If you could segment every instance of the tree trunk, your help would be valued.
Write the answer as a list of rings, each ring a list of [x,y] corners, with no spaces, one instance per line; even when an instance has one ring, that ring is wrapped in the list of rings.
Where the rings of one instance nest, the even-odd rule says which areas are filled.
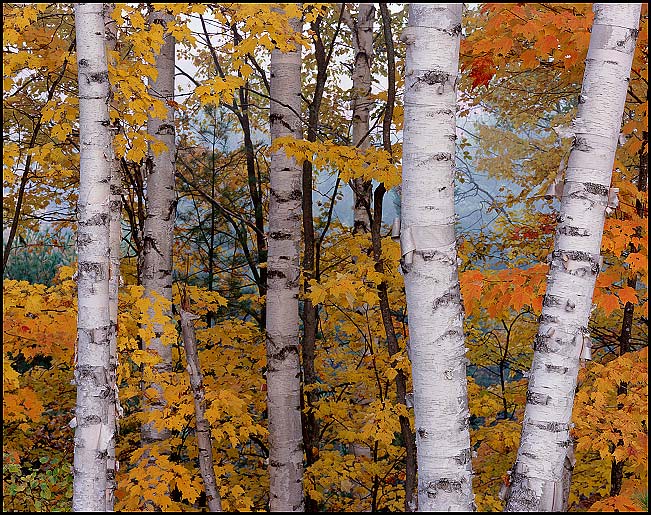
[[[222,512],[221,499],[217,485],[213,459],[210,424],[204,415],[206,409],[203,382],[195,336],[193,321],[197,316],[188,312],[181,308],[180,314],[182,334],[187,362],[187,369],[193,394],[195,408],[196,428],[196,433],[200,471],[204,484],[209,512]]]
[[[271,155],[268,247],[267,334],[267,401],[269,440],[270,511],[304,511],[304,503],[302,482],[303,470],[299,344],[299,322],[298,299],[300,271],[299,267],[302,211],[301,207],[302,191],[301,167],[292,158],[288,158],[282,149]],[[301,54],[298,45],[294,51],[285,53],[275,48],[271,54],[270,116],[272,144],[278,137],[289,136],[301,139],[302,131],[300,121],[296,114],[301,111]],[[293,17],[289,22],[294,31],[301,32],[301,22]]]
[[[75,375],[77,395],[74,459],[73,511],[112,511],[113,507],[107,504],[107,489],[110,485],[107,456],[114,437],[109,415],[113,407],[112,386],[110,382],[110,334],[112,329],[109,305],[109,230],[110,210],[109,205],[112,145],[108,108],[109,96],[108,68],[105,46],[103,14],[106,4],[75,4],[75,17],[79,87],[80,177],[77,240],[78,262],[78,336]]]
[[[380,4],[384,36],[387,54],[387,72],[388,76],[387,103],[383,121],[383,147],[389,154],[393,155],[390,137],[396,93],[395,82],[395,55],[389,10],[386,4]],[[405,449],[405,512],[413,512],[417,508],[414,499],[414,488],[416,484],[416,452],[415,437],[411,427],[409,418],[402,415],[399,418],[402,439]],[[371,225],[372,245],[376,271],[384,274],[384,262],[382,256],[381,231],[384,196],[386,192],[385,186],[383,182],[375,189],[374,198],[373,217]],[[390,308],[387,283],[384,281],[378,285],[378,291],[380,310],[387,339],[388,354],[392,356],[399,351],[399,346],[393,323],[393,319]],[[400,369],[395,377],[397,401],[406,406],[407,382],[404,372]]]
[[[319,390],[313,387],[318,384],[318,377],[315,367],[316,340],[317,336],[319,305],[313,303],[309,298],[304,298],[302,311],[303,333],[301,344],[301,351],[303,375],[303,389],[306,393],[302,397],[303,403],[303,441],[307,467],[313,465],[318,458],[320,431],[314,407],[319,397]],[[303,291],[306,295],[310,290],[310,280],[320,281],[320,255],[317,251],[318,240],[315,235],[313,208],[313,163],[306,159],[302,166],[302,193],[303,257],[302,263]],[[317,69],[314,96],[308,106],[307,140],[311,142],[317,141],[317,132],[319,121],[320,108],[326,83],[329,58],[321,34],[322,19],[320,15],[311,25],[311,29],[314,33],[314,53]],[[308,494],[305,499],[305,511],[318,511],[318,503]],[[336,33],[332,38],[336,39]]]
[[[463,320],[463,313],[458,278],[455,233],[454,192],[455,114],[462,4],[413,4],[409,5],[409,23],[401,38],[407,43],[403,158],[401,248],[409,322],[418,469],[418,511],[473,511],[472,476]]]
[[[612,171],[637,34],[641,4],[594,4],[595,15],[577,116],[574,122],[575,140],[569,159],[554,246],[538,334],[534,341],[534,355],[530,376],[520,445],[511,476],[511,484],[505,511],[558,511],[563,505],[563,465],[572,446],[569,431],[580,359],[589,359],[589,338],[587,330],[596,278],[601,265],[600,249]]]
[[[355,58],[352,76],[353,86],[352,113],[352,144],[363,150],[370,147],[370,139],[368,134],[369,128],[370,109],[372,102],[369,97],[371,93],[371,68],[373,53],[373,25],[375,14],[374,4],[360,3],[357,20],[353,22],[348,15],[346,19],[353,33],[352,36]],[[353,233],[361,232],[366,233],[370,231],[370,221],[369,214],[372,190],[372,182],[357,177],[353,180],[354,202],[354,216]]]
[[[163,388],[157,380],[156,375],[172,372],[172,349],[170,343],[163,340],[164,324],[153,322],[154,312],[153,305],[161,303],[160,296],[167,302],[162,308],[162,314],[168,321],[171,317],[172,289],[172,257],[173,235],[176,208],[174,183],[175,161],[175,132],[173,107],[167,105],[165,119],[148,118],[148,134],[164,143],[167,149],[158,154],[151,152],[148,158],[148,175],[146,181],[146,217],[144,226],[142,283],[145,289],[144,294],[151,302],[148,325],[155,335],[149,340],[144,342],[145,349],[155,352],[160,358],[160,362],[152,367],[152,371],[146,371],[143,388],[152,387],[159,392],[156,399],[144,395],[144,411],[148,415],[165,407]],[[166,34],[164,43],[156,60],[157,78],[150,86],[150,94],[155,98],[165,101],[174,99],[175,38]],[[144,422],[141,429],[141,437],[145,444],[169,439],[169,429],[157,430],[151,422]],[[167,22],[172,20],[172,16],[162,11],[154,11],[151,16],[151,23],[165,26]]]
[[[117,419],[120,409],[118,396],[117,375],[117,333],[118,295],[120,283],[120,253],[121,231],[122,189],[119,159],[112,155],[111,163],[110,196],[109,247],[109,309],[111,326],[109,335],[110,339],[109,356],[109,384],[112,388],[110,400],[114,405],[109,411],[109,430],[117,436],[118,428]],[[114,498],[117,482],[115,477],[116,469],[115,438],[110,443],[107,466],[109,485],[107,485],[107,508],[114,506]],[[116,4],[108,4],[104,12],[104,19],[107,49],[114,51],[117,45],[117,36],[116,25],[110,16]],[[115,124],[112,128],[112,136],[118,132],[120,126]]]
[[[623,314],[622,328],[620,332],[619,341],[619,355],[621,356],[631,351],[632,347],[630,341],[633,324],[635,306],[630,302],[626,302]],[[645,146],[648,141],[648,135],[647,131],[643,131],[642,136],[643,144],[639,152],[639,171],[637,181],[637,187],[638,191],[642,192],[647,190],[648,173],[648,151],[645,153]],[[611,468],[611,477],[610,496],[618,496],[621,492],[623,476],[623,471],[626,460],[618,461],[613,457]],[[618,395],[626,394],[628,390],[628,384],[625,382],[620,382],[618,386]],[[636,210],[638,217],[642,218],[644,215],[644,210],[641,202],[636,199]],[[627,279],[627,285],[635,289],[637,285],[636,274]],[[634,253],[637,251],[636,245],[631,244],[631,249]],[[622,404],[618,404],[618,409],[622,409]],[[621,439],[618,445],[623,445]]]

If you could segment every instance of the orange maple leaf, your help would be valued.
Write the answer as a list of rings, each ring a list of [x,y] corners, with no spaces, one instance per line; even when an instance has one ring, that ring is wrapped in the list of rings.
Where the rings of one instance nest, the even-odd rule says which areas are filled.
[[[634,305],[638,303],[638,298],[635,289],[629,286],[624,286],[626,287],[621,288],[617,293],[621,302],[624,304],[627,302],[629,302]]]

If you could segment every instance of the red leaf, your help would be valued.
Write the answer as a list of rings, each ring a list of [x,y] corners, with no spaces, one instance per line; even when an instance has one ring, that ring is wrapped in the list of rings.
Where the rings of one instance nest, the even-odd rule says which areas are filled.
[[[474,60],[471,66],[470,76],[472,79],[472,88],[487,85],[495,74],[496,69],[492,58],[488,57],[482,57]]]

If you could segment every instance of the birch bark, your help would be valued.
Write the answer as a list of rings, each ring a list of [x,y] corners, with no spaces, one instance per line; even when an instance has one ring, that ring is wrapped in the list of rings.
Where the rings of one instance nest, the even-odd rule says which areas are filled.
[[[211,426],[205,415],[206,408],[203,381],[196,342],[193,320],[199,317],[181,308],[180,314],[182,334],[187,362],[187,369],[194,398],[197,442],[200,471],[204,484],[209,512],[222,512],[221,499],[217,485],[213,458],[211,434]]]
[[[530,376],[520,445],[511,476],[511,484],[505,511],[556,511],[563,507],[562,481],[563,465],[572,443],[569,431],[580,359],[589,359],[589,338],[587,329],[596,278],[601,266],[600,250],[606,209],[608,205],[612,170],[637,35],[641,4],[594,4],[594,19],[577,115],[574,121],[575,140],[570,154],[559,215],[539,329],[534,341],[534,355]]]
[[[413,4],[409,4],[409,23],[401,38],[407,43],[401,220],[401,253],[409,317],[410,355],[412,364],[418,473],[418,511],[473,511],[471,453],[468,427],[469,419],[462,306],[458,278],[455,234],[454,191],[454,164],[456,131],[455,114],[462,4]]]
[[[368,137],[370,109],[372,102],[369,97],[371,93],[371,68],[373,53],[373,25],[375,14],[374,4],[360,3],[357,20],[353,21],[349,14],[345,19],[353,33],[353,45],[355,56],[352,78],[353,84],[352,144],[363,150],[370,147],[370,138]],[[353,233],[361,232],[366,233],[370,231],[370,224],[369,212],[371,201],[372,183],[361,178],[353,179],[354,202],[354,218]]]
[[[109,224],[109,311],[110,315],[109,376],[109,384],[112,389],[109,399],[113,406],[109,408],[109,431],[117,436],[118,428],[117,419],[120,408],[118,396],[117,377],[117,332],[118,298],[120,275],[121,210],[122,206],[122,192],[120,164],[118,159],[112,154],[111,159],[110,197],[109,202],[110,217]],[[107,510],[114,505],[114,494],[117,487],[116,476],[116,463],[115,437],[109,445],[107,467],[108,472],[107,499]],[[110,16],[116,4],[107,4],[104,14],[104,19],[107,50],[115,51],[117,44],[117,34],[115,21]],[[119,131],[117,125],[112,125],[111,137]]]
[[[112,403],[110,378],[110,334],[112,329],[109,306],[109,205],[112,146],[108,108],[109,98],[108,68],[105,47],[103,14],[106,4],[75,4],[75,22],[78,66],[80,147],[80,184],[78,206],[77,250],[78,254],[78,322],[77,361],[75,369],[75,381],[77,388],[76,422],[74,456],[73,511],[112,511],[112,505],[108,505],[107,488],[110,484],[107,468],[107,457],[114,435],[109,422]]]
[[[160,362],[152,367],[151,375],[145,374],[144,387],[152,387],[159,392],[157,398],[149,399],[145,396],[144,410],[146,414],[162,410],[166,405],[163,394],[163,388],[156,377],[172,371],[172,351],[170,343],[165,341],[164,335],[165,325],[153,321],[154,315],[153,305],[163,302],[162,313],[166,320],[171,320],[172,286],[172,257],[173,235],[176,207],[174,178],[175,166],[175,129],[173,108],[166,104],[166,115],[164,119],[148,118],[148,134],[164,143],[167,148],[157,155],[151,151],[148,161],[148,172],[146,186],[146,200],[147,212],[144,225],[142,282],[145,296],[150,299],[152,306],[149,310],[149,326],[155,335],[148,341],[144,342],[145,349],[155,351],[160,358]],[[166,35],[159,54],[156,58],[157,79],[150,85],[150,94],[154,97],[165,101],[174,99],[175,45],[174,36]],[[156,429],[151,421],[142,424],[141,433],[143,442],[148,443],[166,440],[170,434],[167,429]],[[154,11],[151,16],[151,24],[158,23],[165,27],[167,22],[172,20],[172,16],[163,11]]]
[[[299,344],[299,322],[298,299],[300,270],[299,266],[302,212],[302,169],[293,158],[288,158],[282,149],[271,156],[268,249],[267,330],[267,396],[269,437],[270,511],[304,511],[304,502],[302,482],[303,470]],[[284,136],[302,137],[302,128],[297,114],[301,109],[301,54],[298,45],[294,51],[284,53],[275,48],[271,54],[270,109],[271,137],[272,141]],[[301,21],[293,18],[289,22],[294,31],[301,32]]]

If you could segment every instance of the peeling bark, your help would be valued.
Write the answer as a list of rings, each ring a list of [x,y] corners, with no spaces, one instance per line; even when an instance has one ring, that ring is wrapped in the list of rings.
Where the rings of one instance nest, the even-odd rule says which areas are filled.
[[[568,488],[564,464],[573,445],[569,432],[580,359],[589,359],[589,337],[587,327],[591,311],[594,288],[601,261],[599,255],[611,180],[612,168],[621,125],[640,13],[641,4],[594,4],[595,17],[592,29],[578,112],[573,125],[576,136],[569,158],[545,299],[530,375],[520,446],[511,475],[511,485],[505,511],[559,511],[564,507],[563,491]]]
[[[458,70],[462,4],[410,4],[408,26],[401,38],[407,43],[401,222],[402,265],[409,317],[410,347],[413,377],[418,476],[418,511],[474,511],[470,447],[465,348],[463,330],[463,313],[458,280],[456,244],[454,237],[454,161],[456,124],[455,120],[456,96],[455,85]],[[408,248],[410,242],[415,244],[415,251]]]

